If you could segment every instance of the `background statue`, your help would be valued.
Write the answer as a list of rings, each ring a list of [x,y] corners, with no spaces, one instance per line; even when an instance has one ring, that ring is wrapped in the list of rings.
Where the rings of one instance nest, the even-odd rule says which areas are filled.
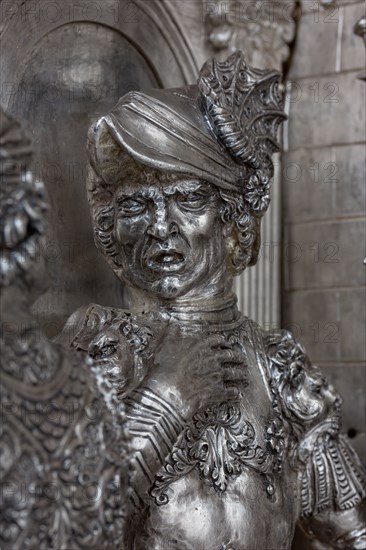
[[[3,550],[32,549],[111,549],[122,547],[128,503],[128,487],[127,440],[124,430],[124,407],[118,401],[113,388],[96,364],[92,366],[87,357],[48,342],[31,314],[32,303],[45,287],[46,272],[41,250],[46,228],[45,219],[47,204],[42,183],[33,179],[31,169],[32,150],[28,139],[16,122],[0,110],[0,221],[1,351],[1,415],[0,442],[1,500],[0,539]]]
[[[194,548],[217,549],[290,548],[296,522],[300,522],[318,548],[363,548],[366,536],[362,501],[365,495],[365,477],[357,456],[339,433],[341,398],[308,359],[304,350],[286,330],[268,334],[238,311],[231,288],[233,277],[256,262],[260,239],[260,221],[268,206],[273,167],[271,157],[278,148],[276,133],[283,117],[277,72],[252,69],[238,52],[222,63],[211,60],[203,66],[196,87],[126,94],[111,113],[99,119],[90,129],[88,191],[96,243],[130,294],[131,312],[91,305],[73,314],[61,338],[99,360],[127,408],[128,427],[132,435],[133,491],[134,510],[131,517],[127,548]]]

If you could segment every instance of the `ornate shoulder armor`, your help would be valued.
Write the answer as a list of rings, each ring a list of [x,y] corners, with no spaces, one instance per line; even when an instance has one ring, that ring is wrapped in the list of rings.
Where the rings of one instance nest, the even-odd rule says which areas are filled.
[[[81,308],[70,318],[59,341],[65,342],[78,350],[86,352],[93,359],[93,363],[101,367],[107,378],[117,391],[119,397],[123,397],[126,392],[136,387],[144,377],[149,360],[152,356],[150,342],[153,337],[152,331],[139,320],[136,316],[125,310],[102,306],[95,304],[90,304],[89,306]]]
[[[301,515],[305,517],[319,513],[328,508],[339,511],[347,510],[354,507],[366,496],[366,477],[358,457],[348,443],[345,437],[339,434],[341,423],[340,411],[342,400],[334,388],[330,385],[317,367],[311,364],[304,348],[295,340],[290,332],[284,330],[274,333],[265,334],[265,339],[272,389],[278,396],[283,414],[290,424],[292,436],[290,452],[294,467],[299,470],[299,477],[301,504]]]

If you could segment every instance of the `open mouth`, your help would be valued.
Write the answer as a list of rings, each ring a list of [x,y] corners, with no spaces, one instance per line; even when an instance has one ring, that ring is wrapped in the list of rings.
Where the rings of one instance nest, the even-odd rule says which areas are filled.
[[[147,263],[149,268],[155,271],[175,271],[179,270],[182,266],[185,259],[183,255],[179,253],[174,250],[160,251],[152,255],[149,259]]]

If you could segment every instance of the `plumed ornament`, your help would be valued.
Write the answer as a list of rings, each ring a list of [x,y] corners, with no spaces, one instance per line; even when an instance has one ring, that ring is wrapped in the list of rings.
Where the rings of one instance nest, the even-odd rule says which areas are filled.
[[[213,59],[206,62],[201,71],[198,85],[201,95],[202,108],[213,131],[222,144],[237,163],[252,169],[252,174],[245,178],[240,184],[247,202],[253,213],[261,217],[267,209],[270,199],[270,181],[273,176],[273,167],[272,156],[280,147],[277,136],[279,125],[286,117],[283,111],[283,102],[279,91],[280,73],[276,71],[254,69],[247,64],[241,52],[236,52],[223,63]]]

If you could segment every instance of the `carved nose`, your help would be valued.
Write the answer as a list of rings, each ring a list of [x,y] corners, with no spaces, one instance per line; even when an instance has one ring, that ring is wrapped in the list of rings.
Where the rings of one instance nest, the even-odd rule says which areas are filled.
[[[156,238],[160,240],[165,240],[170,236],[179,232],[178,225],[174,222],[170,221],[170,222],[165,219],[164,220],[156,220],[153,224],[149,226],[147,230],[147,234]]]

